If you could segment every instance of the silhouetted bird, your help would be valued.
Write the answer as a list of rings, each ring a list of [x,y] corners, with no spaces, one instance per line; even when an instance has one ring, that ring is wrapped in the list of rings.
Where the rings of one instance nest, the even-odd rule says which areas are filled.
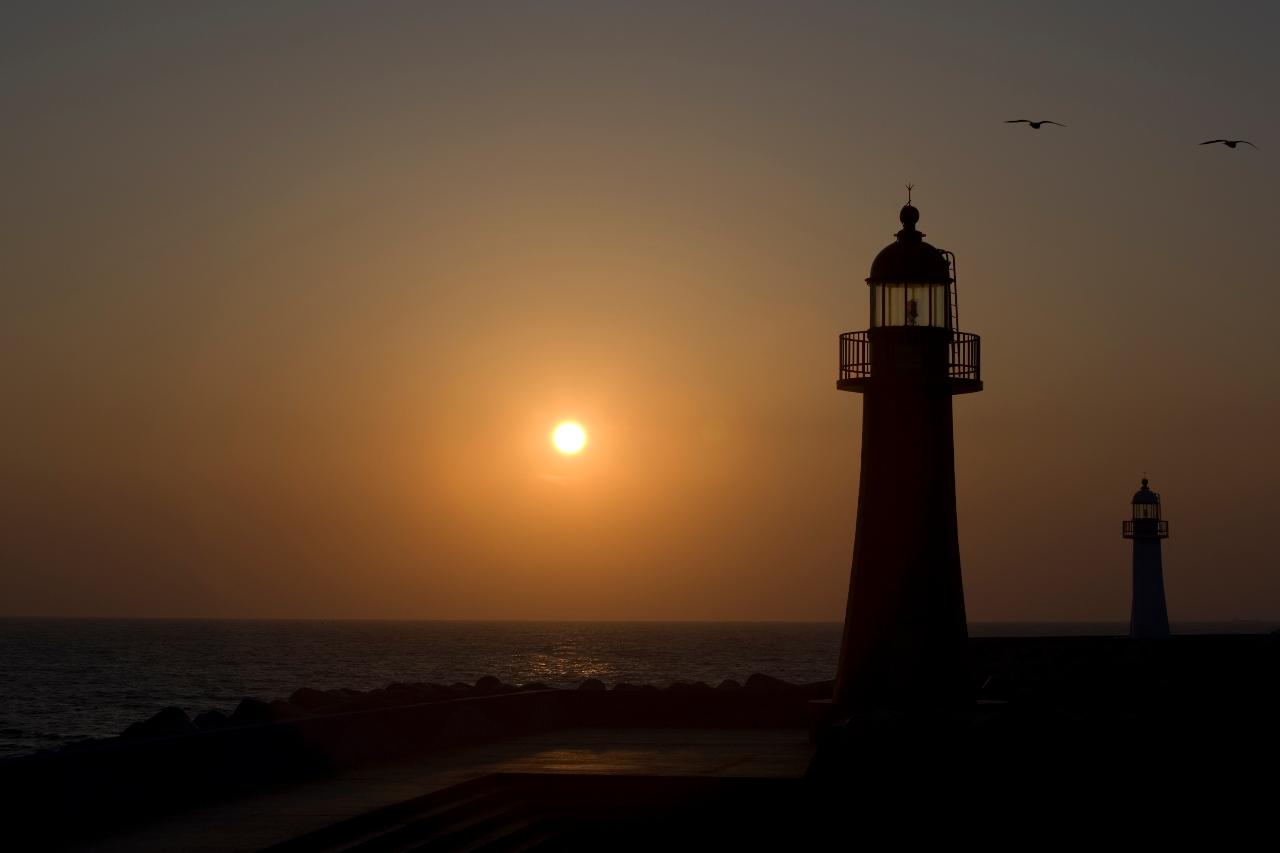
[[[1050,124],[1062,127],[1066,127],[1066,125],[1050,120],[1045,120],[1033,121],[1025,119],[1020,119],[1016,120],[1007,120],[1003,123],[1027,123],[1034,129],[1040,129],[1041,125],[1046,124]]]
[[[1239,139],[1239,140],[1216,139],[1199,143],[1199,145],[1203,145],[1221,143],[1232,149],[1237,148],[1238,144],[1246,144],[1257,149],[1257,146],[1246,140]]]

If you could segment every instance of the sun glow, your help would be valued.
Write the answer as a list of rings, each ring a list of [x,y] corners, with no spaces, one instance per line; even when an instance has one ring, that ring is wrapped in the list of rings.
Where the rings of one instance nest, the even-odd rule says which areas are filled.
[[[578,423],[571,421],[565,421],[558,424],[552,432],[552,441],[556,449],[561,453],[567,455],[573,455],[582,451],[588,441],[585,429]]]

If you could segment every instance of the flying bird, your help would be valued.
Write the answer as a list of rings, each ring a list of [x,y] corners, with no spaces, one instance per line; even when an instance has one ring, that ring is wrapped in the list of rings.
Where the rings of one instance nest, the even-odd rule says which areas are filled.
[[[1062,127],[1066,127],[1066,125],[1050,120],[1043,120],[1035,121],[1024,119],[1019,119],[1017,120],[1007,120],[1003,123],[1026,123],[1030,125],[1032,129],[1040,129],[1041,125],[1046,124],[1050,124]]]
[[[1201,145],[1206,145],[1210,144],[1221,143],[1225,145],[1229,148],[1234,149],[1241,143],[1249,145],[1257,149],[1256,145],[1249,141],[1240,139],[1236,140],[1218,139],[1198,143]]]

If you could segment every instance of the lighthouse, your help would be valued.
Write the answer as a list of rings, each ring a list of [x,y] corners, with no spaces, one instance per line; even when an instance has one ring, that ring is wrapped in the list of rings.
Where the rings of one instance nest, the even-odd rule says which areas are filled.
[[[1133,495],[1131,519],[1123,521],[1122,530],[1123,538],[1133,540],[1132,577],[1132,597],[1130,627],[1130,637],[1169,637],[1170,633],[1166,604],[1162,568],[1161,541],[1168,537],[1168,522],[1161,518],[1160,495],[1149,488],[1148,480],[1144,477],[1141,481],[1141,488]]]
[[[939,707],[972,701],[966,659],[967,634],[956,514],[952,397],[982,390],[979,336],[959,331],[954,254],[929,245],[916,227],[921,215],[909,197],[900,213],[901,231],[873,260],[867,280],[870,312],[869,329],[841,334],[838,389],[863,395],[861,462],[851,579],[833,704],[842,712],[875,706]]]

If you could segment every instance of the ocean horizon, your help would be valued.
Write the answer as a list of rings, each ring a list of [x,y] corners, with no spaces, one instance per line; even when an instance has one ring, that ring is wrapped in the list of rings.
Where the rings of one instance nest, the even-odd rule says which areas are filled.
[[[208,708],[231,712],[242,698],[285,699],[298,688],[370,690],[395,682],[473,683],[487,674],[514,684],[537,682],[565,688],[594,677],[611,686],[621,682],[664,686],[675,681],[742,681],[756,671],[799,684],[834,678],[842,626],[840,622],[528,621],[0,617],[0,757],[18,755],[90,738],[110,736],[170,705],[193,715]],[[971,636],[1051,636],[1124,635],[1128,625],[1114,622],[972,622]],[[1175,634],[1267,633],[1280,622],[1234,621],[1176,623]]]

